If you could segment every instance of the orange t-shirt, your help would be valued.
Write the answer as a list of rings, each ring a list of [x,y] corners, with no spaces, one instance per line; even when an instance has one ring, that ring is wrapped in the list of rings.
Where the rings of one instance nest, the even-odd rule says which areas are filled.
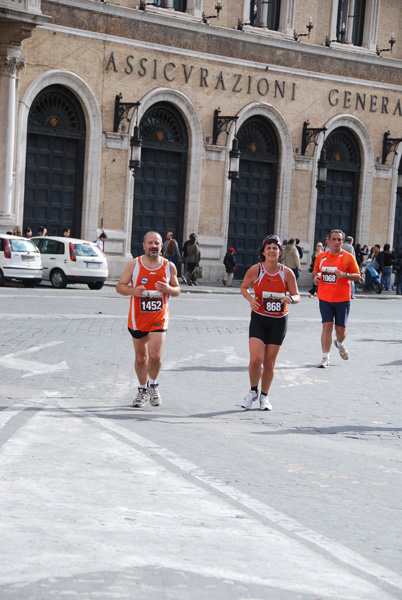
[[[339,270],[348,273],[360,273],[356,260],[352,254],[343,250],[338,254],[332,254],[328,250],[317,255],[314,266],[314,270],[321,273],[321,279],[319,282],[317,295],[319,299],[329,302],[344,302],[350,300],[351,296],[351,288],[350,281],[345,278],[338,278],[335,273],[327,273],[323,272],[323,268],[328,267],[334,267]]]
[[[256,281],[253,282],[253,286],[255,297],[260,305],[259,309],[256,311],[259,315],[274,317],[284,317],[288,312],[288,307],[287,303],[281,303],[279,299],[271,299],[263,297],[263,292],[274,293],[281,293],[286,294],[287,288],[285,277],[285,268],[281,263],[279,266],[279,271],[274,274],[270,274],[265,268],[263,263],[259,263],[259,275]]]
[[[133,330],[138,330],[144,332],[150,332],[158,330],[166,330],[169,322],[168,294],[161,294],[157,296],[141,297],[131,296],[130,301],[130,307],[128,319],[128,327]],[[151,269],[147,267],[143,264],[142,257],[139,257],[135,264],[131,281],[131,286],[136,287],[142,285],[149,291],[155,292],[155,286],[156,282],[166,279],[168,283],[171,277],[169,260],[163,258],[159,267]]]

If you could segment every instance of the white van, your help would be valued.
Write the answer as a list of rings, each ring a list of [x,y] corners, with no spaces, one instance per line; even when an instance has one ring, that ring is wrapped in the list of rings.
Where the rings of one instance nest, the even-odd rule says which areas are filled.
[[[27,287],[31,287],[41,282],[43,270],[42,267],[41,256],[36,246],[29,240],[22,237],[0,233],[0,285],[2,285],[8,280],[19,280]]]
[[[97,290],[102,288],[108,275],[107,258],[95,243],[79,239],[66,237],[45,236],[31,238],[38,248],[41,254],[43,270],[43,279],[50,281],[54,288],[65,288],[68,283],[85,283],[91,289]]]

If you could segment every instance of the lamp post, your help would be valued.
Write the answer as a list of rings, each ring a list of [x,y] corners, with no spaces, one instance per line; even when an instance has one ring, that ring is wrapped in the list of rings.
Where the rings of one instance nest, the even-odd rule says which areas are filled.
[[[230,158],[229,166],[229,170],[228,177],[232,182],[239,180],[239,174],[240,156],[239,143],[237,137],[234,137],[231,150],[229,154],[229,160]]]
[[[317,190],[323,192],[326,186],[327,178],[327,171],[328,163],[325,150],[322,149],[320,157],[317,164],[318,168],[317,180],[316,185]]]
[[[135,177],[136,171],[141,168],[141,153],[142,139],[140,135],[140,131],[138,125],[135,125],[134,130],[134,134],[131,138],[130,141],[131,152],[130,153],[129,168],[132,172],[133,177]]]
[[[402,172],[400,172],[398,173],[397,184],[397,192],[400,194],[402,194]]]

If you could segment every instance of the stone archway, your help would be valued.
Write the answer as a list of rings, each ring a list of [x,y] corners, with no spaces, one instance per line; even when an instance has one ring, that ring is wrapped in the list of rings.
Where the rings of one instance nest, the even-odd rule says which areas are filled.
[[[75,95],[63,86],[53,85],[42,90],[34,100],[29,113],[25,179],[24,226],[30,226],[35,234],[39,226],[44,224],[50,235],[61,235],[62,226],[70,226],[73,237],[81,237],[81,229],[83,194],[83,170],[85,151],[86,127],[84,113]]]
[[[143,166],[136,174],[134,196],[132,227],[131,252],[134,257],[142,253],[142,245],[143,235],[150,230],[156,230],[163,236],[169,230],[173,231],[180,247],[183,241],[184,229],[184,219],[186,192],[186,177],[188,154],[188,137],[185,123],[180,113],[173,105],[166,102],[159,102],[150,107],[146,112],[140,122],[140,133],[143,140],[141,161]]]
[[[239,147],[241,153],[239,177],[238,183],[232,187],[229,213],[228,246],[236,248],[237,258],[237,266],[236,277],[242,278],[249,267],[256,262],[256,250],[265,236],[269,233],[274,233],[276,207],[277,177],[279,154],[279,148],[276,134],[272,126],[266,118],[257,115],[249,118],[240,128],[238,133]]]

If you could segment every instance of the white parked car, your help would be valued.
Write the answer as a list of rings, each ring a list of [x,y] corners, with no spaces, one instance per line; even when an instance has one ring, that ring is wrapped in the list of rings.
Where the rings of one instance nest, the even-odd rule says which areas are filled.
[[[33,286],[41,281],[43,271],[42,267],[41,256],[36,246],[29,240],[22,237],[6,234],[0,234],[0,285],[2,285],[8,280],[20,280],[25,286],[29,287]]]
[[[68,283],[86,283],[90,289],[101,289],[108,275],[108,267],[106,257],[96,244],[84,240],[66,237],[45,236],[31,238],[38,248],[41,254],[44,280],[49,280],[54,288],[65,288]]]

